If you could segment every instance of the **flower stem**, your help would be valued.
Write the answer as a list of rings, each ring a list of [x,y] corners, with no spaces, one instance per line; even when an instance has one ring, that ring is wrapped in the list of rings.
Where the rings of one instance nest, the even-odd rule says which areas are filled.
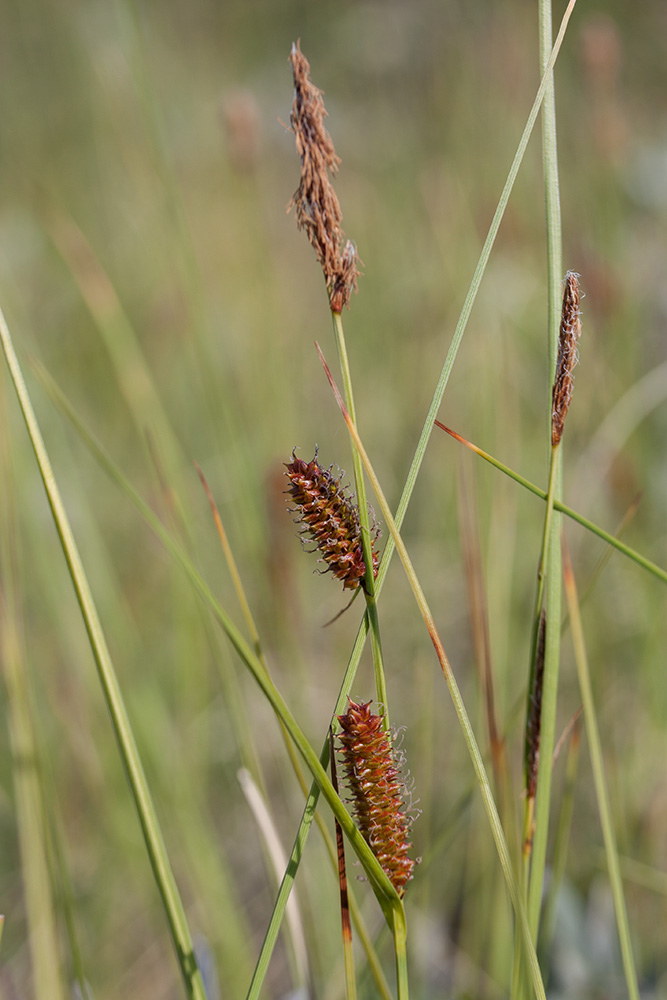
[[[377,607],[375,575],[373,569],[372,542],[363,468],[357,449],[352,438],[353,461],[355,482],[361,529],[362,544],[366,571],[364,590],[370,631],[378,711],[383,717],[383,725],[386,731],[390,730],[387,693]],[[334,331],[342,379],[345,403],[353,421],[356,422],[351,376],[341,314],[337,312],[332,312]]]
[[[561,567],[559,545],[561,516],[553,507],[553,498],[560,498],[562,451],[561,447],[551,450],[550,491],[552,499],[545,516],[546,560],[541,569],[547,574],[545,583],[547,626],[545,641],[545,652],[535,821],[530,878],[528,889],[528,915],[533,941],[537,943],[549,824],[552,767],[555,733],[560,647],[561,595]],[[551,393],[555,374],[561,309],[562,241],[559,188],[554,80],[550,72],[542,112],[542,137],[546,222],[548,303],[548,391],[549,409],[548,436],[551,445]],[[552,0],[538,0],[539,18],[539,56],[541,72],[545,71],[552,47]]]

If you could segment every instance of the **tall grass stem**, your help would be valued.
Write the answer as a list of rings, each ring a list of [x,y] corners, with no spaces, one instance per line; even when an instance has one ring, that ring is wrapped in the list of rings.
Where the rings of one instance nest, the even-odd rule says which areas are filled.
[[[534,941],[537,941],[548,837],[551,793],[552,759],[554,751],[560,650],[561,592],[560,532],[561,517],[547,502],[546,520],[550,519],[545,563],[541,568],[546,575],[546,628],[540,740],[534,830],[528,898],[528,915]],[[547,427],[548,439],[551,445],[552,388],[555,376],[561,307],[562,241],[557,148],[555,93],[552,70],[548,71],[547,86],[542,113],[542,140],[547,248],[548,338],[547,393],[549,418]],[[552,0],[538,0],[539,42],[539,59],[541,71],[547,72],[552,43]],[[550,448],[551,466],[549,492],[553,499],[561,497],[562,448]]]
[[[369,619],[378,711],[383,717],[383,724],[386,731],[390,728],[388,701],[376,598],[376,586],[372,553],[372,537],[370,527],[363,468],[353,440],[352,441],[353,465],[361,531],[363,553],[366,568],[365,583],[365,593],[367,613]],[[341,313],[332,312],[334,331],[340,367],[345,401],[355,423],[356,419],[351,375]]]

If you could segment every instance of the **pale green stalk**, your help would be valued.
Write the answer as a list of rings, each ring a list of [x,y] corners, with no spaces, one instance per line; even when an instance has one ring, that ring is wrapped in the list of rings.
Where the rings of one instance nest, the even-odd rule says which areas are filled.
[[[353,464],[364,560],[366,569],[364,587],[367,615],[370,625],[371,644],[378,711],[382,717],[384,730],[389,733],[390,724],[388,700],[378,617],[371,531],[363,468],[355,443],[351,440]],[[332,317],[346,405],[356,423],[356,417],[351,374],[341,314],[332,310]],[[406,925],[403,911],[401,911],[401,920],[397,923],[395,919],[391,925],[394,941],[399,998],[407,1000],[408,987],[405,945]],[[353,980],[352,940],[346,943],[346,979],[349,989],[354,988],[356,997],[356,987]]]
[[[559,447],[551,448],[551,460],[544,521],[541,552],[538,567],[538,581],[533,616],[530,655],[530,670],[527,696],[526,719],[526,729],[530,718],[534,686],[536,681],[537,653],[545,586],[547,575],[548,556],[551,534],[551,526],[557,474],[557,456]],[[530,879],[530,864],[532,853],[535,798],[528,794],[528,740],[526,740],[524,753],[525,787],[523,814],[522,865],[522,884],[527,904]],[[548,616],[545,624],[547,633],[550,627]]]
[[[558,896],[564,880],[572,819],[574,808],[574,796],[581,741],[581,733],[580,716],[576,717],[570,737],[565,767],[565,777],[558,826],[554,840],[553,864],[544,906],[541,936],[541,943],[546,955],[550,955],[555,923]]]
[[[98,669],[99,677],[130,784],[154,874],[166,913],[177,957],[188,995],[195,1000],[205,1000],[204,986],[197,964],[184,910],[170,866],[161,832],[118,682],[93,598],[23,377],[4,316],[0,310],[0,339],[40,471],[56,528],[58,532]]]
[[[370,623],[370,630],[378,712],[383,718],[384,731],[389,731],[390,725],[387,693],[377,609],[375,575],[373,570],[372,541],[363,470],[354,442],[352,443],[354,474],[361,530],[363,552],[366,570],[365,579],[365,593],[367,613]],[[345,340],[341,314],[336,312],[332,312],[334,331],[341,372],[345,402],[354,422],[356,418],[350,369]]]
[[[639,991],[623,890],[619,860],[611,809],[604,771],[603,758],[583,629],[577,596],[576,584],[565,539],[563,536],[563,564],[565,587],[570,616],[571,628],[590,754],[593,775],[605,847],[607,862],[627,988],[630,1000],[639,1000]]]
[[[407,933],[404,911],[400,911],[396,910],[394,923],[392,927],[394,942],[396,968],[397,988],[398,1000],[408,1000],[409,996],[406,943]]]
[[[343,936],[343,943],[344,966],[345,980],[346,1000],[357,1000],[356,980],[354,966],[353,945],[351,936]]]
[[[509,852],[486,770],[460,691],[434,621],[433,616],[411,561],[377,477],[355,426],[346,410],[345,405],[318,345],[318,351],[331,386],[350,433],[354,439],[357,448],[407,576],[418,606],[427,628],[447,684],[473,766],[510,896],[519,925],[532,982],[537,996],[545,999],[545,994],[534,944],[532,940],[525,910],[514,874]]]
[[[535,818],[528,899],[528,914],[533,940],[537,942],[548,837],[551,791],[552,764],[555,736],[560,646],[561,596],[561,570],[559,547],[561,518],[559,512],[546,512],[551,517],[545,563],[541,571],[546,574],[546,624],[544,668]],[[557,151],[555,97],[553,73],[549,72],[542,116],[542,137],[546,222],[548,303],[548,411],[551,415],[551,390],[555,375],[561,306],[562,244]],[[545,72],[552,46],[552,0],[538,0],[539,14],[539,54],[541,70]],[[554,498],[561,498],[562,448],[550,449],[552,464],[550,492]],[[546,431],[551,445],[551,416]]]

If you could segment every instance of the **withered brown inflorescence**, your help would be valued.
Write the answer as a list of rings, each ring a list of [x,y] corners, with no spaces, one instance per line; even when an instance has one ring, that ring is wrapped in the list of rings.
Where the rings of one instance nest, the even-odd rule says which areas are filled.
[[[560,442],[568,409],[570,404],[573,388],[573,370],[578,360],[577,345],[581,332],[579,275],[568,270],[565,280],[560,329],[557,365],[552,394],[552,447],[556,447]]]
[[[352,290],[357,291],[358,266],[359,262],[354,243],[346,238],[341,226],[342,216],[339,202],[330,179],[337,172],[340,162],[323,120],[327,117],[322,92],[310,81],[310,66],[297,43],[293,44],[289,59],[292,66],[295,91],[290,121],[301,163],[301,177],[299,185],[288,206],[288,211],[295,206],[298,227],[304,230],[323,270],[332,311],[340,313],[345,305],[349,307]]]
[[[389,735],[383,728],[382,717],[372,712],[369,703],[358,704],[349,699],[349,707],[347,713],[337,717],[342,729],[339,738],[339,750],[351,797],[352,811],[360,831],[400,896],[404,894],[407,882],[412,878],[416,862],[407,855],[412,845],[409,841],[411,818],[406,811],[404,786]]]
[[[535,667],[530,696],[529,709],[526,724],[525,758],[526,764],[526,791],[529,798],[535,798],[536,794],[540,744],[541,740],[541,721],[545,652],[546,628],[546,614],[543,608],[540,618],[535,663]]]
[[[286,464],[286,474],[290,482],[289,494],[295,505],[293,512],[297,514],[296,520],[304,524],[303,534],[312,538],[329,568],[343,584],[343,589],[355,589],[361,585],[365,589],[364,582],[366,567],[363,552],[358,508],[341,485],[341,477],[335,479],[330,470],[323,469],[317,460],[317,453],[309,463],[292,454],[292,462]],[[373,551],[373,572],[377,575],[378,554]]]

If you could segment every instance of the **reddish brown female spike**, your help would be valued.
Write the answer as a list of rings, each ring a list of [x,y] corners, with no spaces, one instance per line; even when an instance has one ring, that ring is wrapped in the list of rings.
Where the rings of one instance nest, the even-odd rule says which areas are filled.
[[[384,730],[382,717],[371,712],[370,702],[358,704],[349,699],[348,713],[337,717],[342,729],[339,738],[339,751],[351,796],[352,808],[359,829],[400,896],[404,894],[407,882],[413,877],[415,861],[407,855],[412,846],[408,839],[411,823],[404,803],[405,789],[388,733]]]
[[[363,555],[358,509],[341,486],[340,479],[335,479],[330,470],[324,470],[317,460],[317,455],[308,463],[292,454],[292,463],[286,463],[287,476],[290,481],[289,493],[296,506],[297,520],[304,523],[304,534],[312,538],[328,567],[343,584],[343,589],[357,589],[360,585],[365,588],[366,566]],[[373,573],[377,574],[378,555],[373,551]]]

